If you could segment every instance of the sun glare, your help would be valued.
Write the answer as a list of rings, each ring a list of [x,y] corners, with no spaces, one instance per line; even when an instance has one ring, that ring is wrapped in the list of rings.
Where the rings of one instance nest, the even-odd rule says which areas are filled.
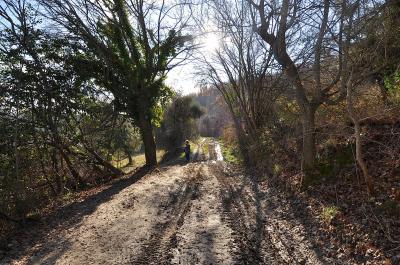
[[[220,39],[217,34],[213,33],[208,33],[204,35],[203,46],[204,50],[209,51],[213,51],[217,49],[219,47],[220,43]]]

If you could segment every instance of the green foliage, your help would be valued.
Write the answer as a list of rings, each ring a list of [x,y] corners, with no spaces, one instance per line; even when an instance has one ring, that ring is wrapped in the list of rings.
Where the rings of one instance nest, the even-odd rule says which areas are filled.
[[[327,145],[322,155],[318,159],[317,163],[316,168],[313,172],[309,172],[309,174],[314,174],[311,179],[313,179],[313,182],[316,182],[322,179],[326,180],[327,179],[331,179],[335,177],[341,170],[349,166],[354,166],[355,162],[354,154],[353,154],[355,146],[353,145],[349,145],[342,147],[337,148],[333,146]],[[311,182],[307,185],[312,184]]]
[[[221,146],[222,156],[223,154],[224,161],[237,165],[243,164],[243,159],[242,154],[238,145],[234,143],[229,143],[225,142],[222,140],[219,141],[219,142]]]
[[[350,166],[354,166],[355,162],[354,154],[354,150],[355,146],[351,144],[344,146],[335,147],[334,145],[327,144],[321,154],[317,159],[315,168],[312,170],[304,171],[304,174],[302,182],[302,188],[306,190],[309,186],[320,182],[331,181],[335,181],[337,175],[340,174],[340,171]]]
[[[389,94],[393,100],[394,101],[398,103],[400,103],[400,71],[397,71],[393,73],[393,74],[385,76],[384,79],[384,84]],[[400,66],[400,61],[399,64]]]
[[[399,14],[400,10],[400,6],[397,1],[387,1],[379,8],[379,12],[366,24],[363,20],[358,21],[364,25],[361,28],[361,33],[359,38],[352,48],[353,59],[357,67],[360,67],[364,72],[367,68],[372,74],[372,78],[390,94],[398,101],[399,99],[399,74],[400,60],[398,55],[400,52],[400,38],[398,37],[400,33],[400,27],[398,26],[400,22]],[[369,57],[364,55],[369,53]]]
[[[199,118],[203,115],[203,111],[193,99],[192,97],[187,96],[183,97],[176,97],[168,107],[165,112],[163,121],[160,128],[157,133],[157,138],[164,147],[169,150],[174,150],[182,145],[186,139],[193,139],[197,137],[198,133],[196,121]]]
[[[82,59],[91,58],[90,52],[85,49],[80,41],[51,34],[39,28],[36,14],[28,6],[24,12],[24,21],[15,21],[15,23],[24,23],[25,27],[15,24],[15,30],[6,29],[0,32],[0,45],[6,48],[0,50],[0,211],[16,218],[24,217],[43,208],[49,201],[62,196],[66,190],[71,192],[85,185],[92,185],[109,179],[113,173],[112,166],[107,166],[107,158],[118,152],[130,153],[137,149],[141,143],[136,128],[132,126],[128,118],[118,115],[115,109],[115,105],[104,91],[82,72],[76,70],[85,68]],[[82,62],[81,68],[75,66],[77,62]],[[91,65],[85,65],[90,69]]]
[[[339,209],[335,206],[330,206],[326,207],[323,207],[321,215],[321,217],[325,222],[330,223],[335,218],[339,211]]]
[[[71,63],[83,82],[93,83],[107,94],[112,94],[116,111],[131,118],[132,122],[139,127],[145,149],[147,164],[152,165],[157,164],[156,155],[156,149],[152,126],[159,126],[162,115],[162,107],[172,94],[171,89],[164,84],[167,72],[174,67],[173,59],[187,50],[187,44],[192,38],[181,31],[187,25],[179,20],[175,26],[170,25],[168,15],[162,12],[168,12],[181,6],[179,4],[170,8],[159,8],[156,2],[152,4],[140,1],[127,3],[129,2],[121,0],[107,1],[101,5],[90,1],[76,0],[74,5],[65,0],[61,0],[56,3],[50,0],[41,1],[48,9],[49,15],[58,22],[61,16],[65,22],[63,25],[70,34],[79,39],[80,47],[77,48],[77,56],[71,59]],[[153,23],[154,13],[159,17],[158,23]],[[102,9],[101,12],[91,12],[95,10]],[[110,15],[108,16],[98,15],[101,13]]]
[[[118,115],[114,110],[113,105],[105,102],[98,101],[94,102],[90,102],[86,113],[82,113],[79,118],[79,126],[83,135],[92,135],[87,141],[91,146],[96,146],[96,148],[101,155],[111,161],[113,156],[118,153],[123,153],[127,156],[130,156],[139,149],[142,144],[138,128],[134,127],[130,121],[130,119],[126,117]]]
[[[152,123],[156,128],[160,127],[164,118],[164,114],[165,110],[167,107],[170,100],[176,94],[169,88],[165,88],[164,96],[160,99],[159,103],[154,105],[151,111],[152,115]]]
[[[113,21],[98,21],[98,40],[93,40],[82,35],[93,55],[85,58],[78,63],[77,67],[83,67],[88,79],[95,78],[97,83],[112,92],[119,110],[126,113],[137,122],[139,121],[139,113],[145,111],[155,126],[160,125],[162,114],[161,107],[173,94],[170,88],[165,86],[164,82],[171,58],[175,57],[178,53],[191,38],[171,29],[163,39],[156,41],[151,29],[147,29],[146,36],[144,36],[132,27],[131,19],[140,20],[136,15],[132,15],[127,9],[125,1],[118,0],[111,3],[110,9],[119,19],[118,25]],[[106,55],[103,50],[96,49],[96,43],[105,40],[108,51]],[[93,66],[90,72],[87,68],[88,64]]]

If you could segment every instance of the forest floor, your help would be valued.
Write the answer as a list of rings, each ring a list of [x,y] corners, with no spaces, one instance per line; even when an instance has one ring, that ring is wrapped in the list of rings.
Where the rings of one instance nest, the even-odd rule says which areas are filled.
[[[9,244],[9,249],[0,260],[0,264],[351,264],[346,257],[330,253],[329,248],[321,247],[313,219],[307,216],[306,206],[298,202],[289,200],[277,190],[258,183],[239,170],[234,170],[222,160],[217,142],[208,139],[199,142],[191,163],[185,163],[180,160],[165,163],[158,168],[150,171],[143,169],[133,174],[91,194],[85,198],[65,207],[48,217],[21,230]]]

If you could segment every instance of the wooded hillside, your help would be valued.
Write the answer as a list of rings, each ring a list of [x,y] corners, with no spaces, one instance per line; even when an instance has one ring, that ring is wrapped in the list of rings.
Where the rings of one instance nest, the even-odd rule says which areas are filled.
[[[230,167],[248,177],[248,184],[277,189],[288,201],[301,202],[315,228],[317,241],[329,241],[333,259],[361,264],[399,264],[400,258],[400,2],[395,0],[330,0],[316,1],[287,0],[277,1],[255,0],[167,0],[163,1],[131,0],[0,0],[0,228],[1,248],[10,248],[7,243],[15,233],[79,199],[82,193],[101,193],[102,187],[121,181],[138,172],[149,172],[160,165],[175,166],[169,174],[199,174],[184,181],[195,181],[181,194],[184,201],[197,194],[202,178],[219,189],[237,189],[238,181],[231,185],[221,175]],[[189,69],[201,88],[196,93],[189,87],[182,96],[168,80],[175,69]],[[225,161],[222,168],[203,166],[203,161],[218,161],[220,148]],[[183,221],[176,221],[176,230]],[[174,215],[184,214],[177,210]]]

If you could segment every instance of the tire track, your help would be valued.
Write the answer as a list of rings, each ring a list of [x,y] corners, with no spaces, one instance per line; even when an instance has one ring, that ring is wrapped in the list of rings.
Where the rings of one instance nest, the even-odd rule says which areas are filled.
[[[194,154],[193,157],[193,161],[199,162],[200,161],[204,161],[206,160],[206,156],[204,152],[204,148],[203,147],[207,140],[203,138],[197,145],[197,150]]]
[[[239,258],[236,264],[288,264],[280,255],[274,246],[269,235],[265,234],[265,225],[260,215],[257,211],[257,206],[248,199],[252,197],[246,189],[246,183],[233,183],[235,178],[227,178],[221,170],[216,167],[212,167],[212,171],[220,185],[220,190],[221,198],[224,209],[223,215],[225,220],[234,232],[234,240],[238,247],[237,253],[233,253]]]
[[[171,264],[172,254],[170,250],[176,247],[177,243],[176,235],[184,220],[185,215],[188,213],[191,207],[192,201],[198,197],[200,181],[201,181],[201,173],[200,175],[201,168],[196,167],[191,173],[196,172],[194,178],[189,178],[186,184],[177,192],[170,194],[170,199],[162,208],[170,212],[167,214],[172,218],[166,222],[158,224],[154,229],[154,231],[147,242],[143,246],[140,254],[135,257],[131,261],[132,264],[152,264],[156,265],[163,264]]]

